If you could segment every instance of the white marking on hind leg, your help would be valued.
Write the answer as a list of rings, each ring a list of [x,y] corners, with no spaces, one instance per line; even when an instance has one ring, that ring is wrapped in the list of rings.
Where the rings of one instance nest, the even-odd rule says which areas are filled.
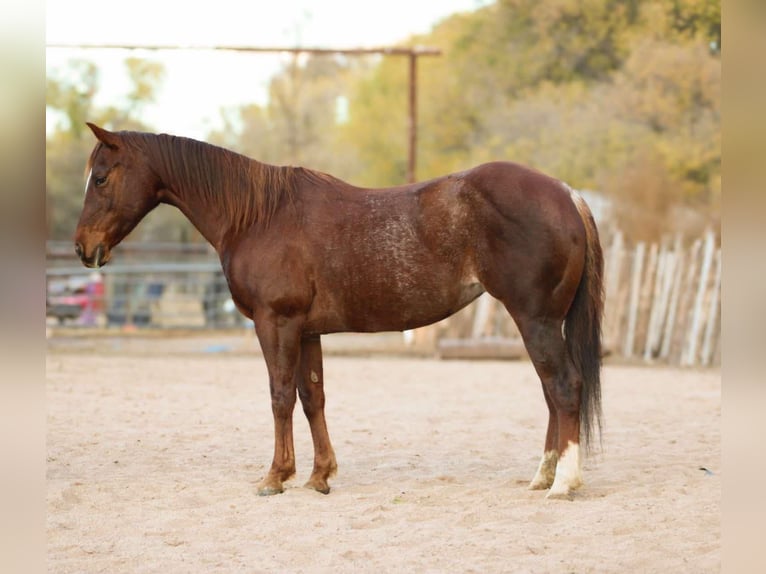
[[[549,488],[553,484],[555,476],[557,463],[559,456],[558,451],[554,450],[545,451],[540,461],[537,471],[528,488],[531,490],[541,490]]]
[[[580,487],[583,483],[581,471],[581,464],[579,448],[579,444],[569,441],[567,446],[561,455],[556,466],[555,478],[546,498],[567,498],[572,491]]]

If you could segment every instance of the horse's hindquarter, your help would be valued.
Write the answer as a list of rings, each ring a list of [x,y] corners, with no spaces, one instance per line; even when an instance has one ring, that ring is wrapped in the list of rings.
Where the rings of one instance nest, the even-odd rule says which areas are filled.
[[[458,178],[446,177],[424,184],[385,190],[340,190],[326,198],[305,202],[303,218],[303,233],[308,242],[315,294],[308,325],[319,331],[378,331],[407,329],[432,323],[457,311],[484,291],[475,276],[468,211],[461,195],[462,184]]]
[[[502,300],[514,315],[514,310],[527,314],[563,318],[570,305],[583,271],[586,243],[585,227],[573,199],[573,192],[566,184],[535,170],[509,162],[496,162],[482,165],[466,173],[467,184],[475,191],[476,216],[482,223],[477,245],[479,277],[488,292]]]

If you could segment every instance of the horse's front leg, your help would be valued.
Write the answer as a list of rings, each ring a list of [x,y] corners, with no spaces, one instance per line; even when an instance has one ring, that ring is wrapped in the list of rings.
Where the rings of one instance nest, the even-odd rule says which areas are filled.
[[[283,483],[295,474],[295,461],[292,418],[296,399],[296,376],[300,355],[300,333],[303,322],[302,318],[288,318],[267,314],[256,317],[255,328],[264,356],[268,371],[275,432],[274,455],[271,467],[267,475],[258,486],[258,495],[271,495],[283,492]]]

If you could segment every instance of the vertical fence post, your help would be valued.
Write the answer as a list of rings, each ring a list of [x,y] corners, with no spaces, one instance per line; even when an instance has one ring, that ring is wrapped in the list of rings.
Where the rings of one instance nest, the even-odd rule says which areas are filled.
[[[641,278],[646,245],[641,241],[635,248],[631,277],[631,286],[630,299],[628,311],[628,323],[626,336],[623,351],[624,357],[628,358],[632,357],[633,353],[635,333],[638,315],[638,311],[640,296]]]
[[[673,339],[675,323],[681,287],[683,280],[683,265],[685,261],[685,257],[681,247],[681,237],[677,236],[673,251],[674,266],[672,275],[669,273],[669,287],[667,309],[664,327],[661,338],[662,340],[659,352],[660,359],[667,359],[669,356]]]
[[[619,347],[619,333],[622,314],[621,303],[621,279],[625,251],[622,231],[616,230],[605,260],[605,294],[604,317],[604,331],[605,346],[610,349]]]
[[[475,312],[471,336],[475,339],[483,337],[491,334],[491,323],[494,300],[488,293],[483,293],[475,303]]]
[[[695,364],[697,359],[697,351],[700,331],[702,326],[702,321],[704,297],[707,287],[714,249],[714,236],[712,231],[707,232],[705,239],[702,265],[700,273],[694,305],[692,311],[692,318],[684,353],[681,362],[682,366],[691,366]]]
[[[672,277],[672,271],[673,257],[667,246],[663,244],[659,252],[657,271],[655,278],[655,282],[646,340],[643,357],[645,361],[649,361],[653,359],[658,350],[662,329],[662,323],[665,318],[668,286],[668,277]]]
[[[641,337],[645,346],[647,338],[649,337],[649,326],[651,310],[653,302],[653,291],[652,287],[658,270],[658,244],[652,243],[649,247],[648,257],[642,283],[639,304],[637,325],[636,332],[636,342],[640,353],[643,354],[644,347],[641,347],[639,337]]]
[[[719,247],[716,252],[716,268],[708,312],[707,324],[706,326],[703,345],[701,353],[701,362],[703,366],[709,366],[712,359],[713,343],[712,343],[717,323],[719,301],[721,284],[722,262],[722,253]]]

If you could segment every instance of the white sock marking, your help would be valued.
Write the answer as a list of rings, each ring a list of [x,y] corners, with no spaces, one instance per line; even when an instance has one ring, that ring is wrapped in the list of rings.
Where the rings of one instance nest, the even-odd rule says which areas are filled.
[[[581,465],[579,449],[579,444],[570,441],[558,460],[554,482],[549,491],[548,496],[553,496],[568,495],[572,490],[576,489],[582,485]]]

